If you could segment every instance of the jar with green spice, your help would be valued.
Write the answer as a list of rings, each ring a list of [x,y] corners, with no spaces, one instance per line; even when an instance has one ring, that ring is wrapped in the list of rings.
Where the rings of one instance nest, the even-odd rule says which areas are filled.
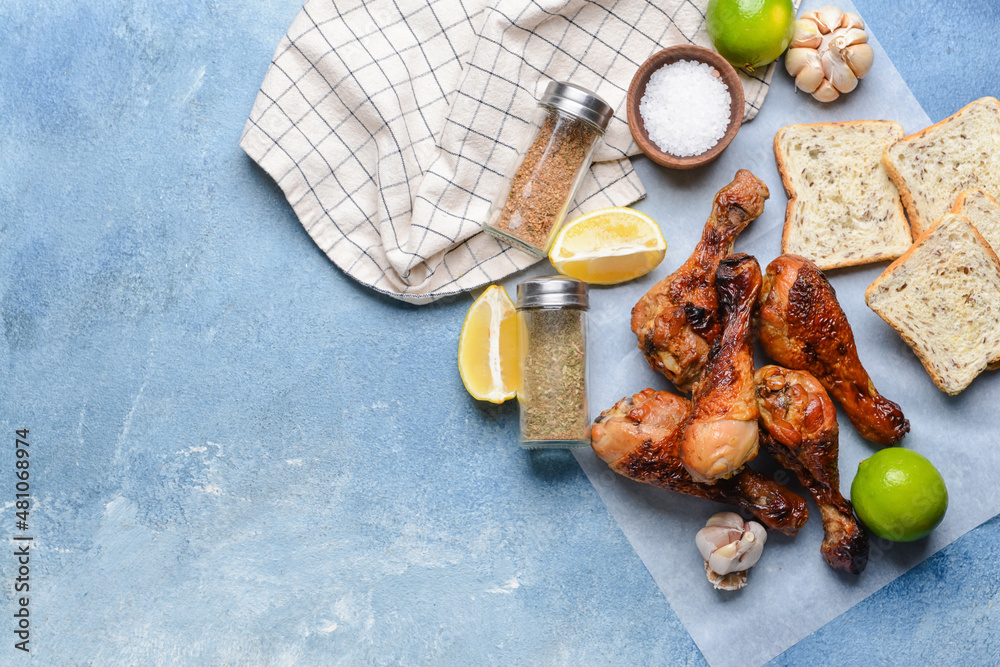
[[[517,394],[520,410],[520,445],[526,449],[583,447],[590,445],[590,420],[587,393],[587,327],[588,289],[586,283],[559,275],[530,279],[519,284],[517,290],[517,306],[520,331],[520,355],[522,382]]]

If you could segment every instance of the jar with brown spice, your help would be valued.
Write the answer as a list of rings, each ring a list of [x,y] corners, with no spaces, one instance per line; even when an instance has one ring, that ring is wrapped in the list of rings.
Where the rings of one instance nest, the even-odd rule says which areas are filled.
[[[549,276],[528,280],[519,284],[517,290],[517,307],[520,332],[520,357],[522,381],[517,393],[520,411],[520,445],[526,449],[583,447],[590,444],[590,420],[587,393],[587,360],[586,356],[588,288],[584,282],[561,276]]]
[[[493,204],[484,231],[539,257],[545,257],[556,234],[563,222],[574,196],[592,161],[594,153],[614,113],[612,107],[594,93],[571,83],[550,81],[539,101],[532,131],[526,133],[526,142],[519,149],[516,168]]]

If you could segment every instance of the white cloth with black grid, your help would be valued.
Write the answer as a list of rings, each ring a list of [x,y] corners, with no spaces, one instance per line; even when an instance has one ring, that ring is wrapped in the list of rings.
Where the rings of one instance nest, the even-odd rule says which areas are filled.
[[[240,146],[278,183],[307,232],[334,263],[355,280],[393,297],[419,303],[494,282],[539,260],[482,232],[481,226],[534,114],[537,98],[549,80],[566,80],[591,89],[617,109],[589,174],[578,191],[570,216],[601,207],[630,205],[646,192],[627,157],[638,152],[625,121],[624,99],[633,74],[648,55],[679,42],[711,46],[703,24],[708,0],[605,0],[308,0],[277,48],[241,137]],[[766,94],[774,65],[752,78],[743,76],[747,121],[755,115]]]

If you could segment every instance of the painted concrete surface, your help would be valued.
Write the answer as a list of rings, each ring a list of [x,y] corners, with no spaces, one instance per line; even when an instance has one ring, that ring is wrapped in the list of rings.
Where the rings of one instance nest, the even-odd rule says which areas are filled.
[[[455,343],[470,296],[418,308],[380,297],[345,278],[314,246],[273,184],[235,145],[274,48],[300,5],[272,0],[200,2],[8,2],[0,6],[0,366],[4,371],[0,400],[0,535],[32,535],[30,656],[13,649],[13,555],[0,556],[8,626],[0,622],[2,664],[639,664],[703,664],[703,659],[571,456],[563,452],[526,454],[515,447],[515,406],[483,406],[466,396],[454,366]],[[1000,662],[1000,575],[994,559],[1000,521],[994,518],[779,657],[777,664],[953,662]],[[994,36],[999,14],[993,3],[857,0],[858,7],[933,121],[939,120],[975,97],[998,93]],[[30,428],[32,508],[27,532],[14,529],[14,430]]]

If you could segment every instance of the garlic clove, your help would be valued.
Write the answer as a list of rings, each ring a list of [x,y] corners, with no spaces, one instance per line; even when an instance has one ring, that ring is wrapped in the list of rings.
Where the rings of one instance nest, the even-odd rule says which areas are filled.
[[[831,51],[826,51],[821,57],[822,70],[826,79],[829,80],[834,88],[841,93],[848,93],[852,91],[857,87],[858,79],[846,62],[838,53]]]
[[[739,547],[740,541],[737,537],[737,540],[730,542],[718,547],[717,549],[710,554],[710,561],[715,558],[729,560],[737,559],[739,555]]]
[[[820,24],[817,14],[817,10],[812,10],[803,13],[800,17],[799,21],[807,21],[813,23],[822,34],[822,29],[819,24]]]
[[[839,93],[829,80],[824,79],[816,90],[812,94],[816,100],[827,103],[835,100],[839,97]]]
[[[707,526],[699,531],[696,535],[695,541],[700,553],[705,560],[708,560],[714,551],[736,539],[742,534],[742,529],[734,531],[728,527],[715,525],[717,526]]]
[[[858,79],[862,79],[870,70],[873,63],[874,53],[873,49],[868,43],[851,46],[844,50],[844,57],[847,64]]]
[[[838,30],[830,43],[831,48],[835,48],[841,50],[850,46],[868,42],[868,35],[863,29],[853,28]]]
[[[742,563],[743,556],[755,546],[756,538],[753,532],[748,528],[741,536],[739,540],[736,544],[737,554],[740,558]]]
[[[815,20],[821,33],[826,34],[840,27],[844,14],[842,10],[835,6],[824,6],[814,12],[814,16],[813,20]]]
[[[706,524],[696,535],[695,542],[704,559],[708,560],[713,551],[725,545],[740,539],[744,531],[744,522],[741,516],[732,512],[721,512],[711,517]]]
[[[809,67],[802,70],[795,80],[796,87],[807,93],[814,93],[816,90],[825,80],[821,67],[818,66],[814,67]]]
[[[727,546],[712,553],[708,561],[710,569],[719,574],[728,574],[732,572],[744,570],[740,566],[738,555],[736,554],[734,545],[727,545]]]
[[[814,49],[808,48],[790,48],[785,55],[785,63],[786,71],[793,77],[797,76],[806,67],[811,66],[820,67],[818,52]]]
[[[816,23],[813,20],[801,19],[796,21],[793,36],[789,46],[790,49],[800,48],[817,49],[822,45],[823,38]]]
[[[763,541],[766,541],[766,536],[761,541],[749,526],[754,522],[749,522],[747,528],[738,539],[720,547],[710,554],[708,561],[711,569],[720,574],[728,574],[732,572],[747,570],[757,562],[763,549]]]
[[[851,12],[845,12],[841,21],[841,27],[850,28],[864,29],[864,23],[862,19],[858,14]]]
[[[785,59],[786,68],[795,78],[796,87],[807,93],[813,93],[825,79],[819,55],[817,51],[810,49],[795,49],[787,51]]]
[[[749,545],[741,562],[743,569],[749,569],[755,565],[759,560],[763,551],[763,547],[766,542],[767,537],[765,529],[759,524],[755,522],[748,522],[747,526],[748,534],[744,537],[744,541]],[[759,548],[752,548],[759,546]]]

